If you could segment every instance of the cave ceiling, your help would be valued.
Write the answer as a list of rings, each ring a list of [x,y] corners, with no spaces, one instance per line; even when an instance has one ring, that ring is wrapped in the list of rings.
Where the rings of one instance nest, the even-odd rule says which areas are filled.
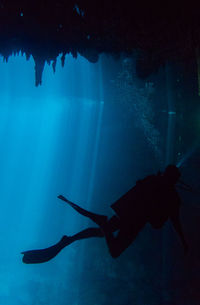
[[[151,67],[156,67],[171,59],[180,60],[187,60],[193,57],[197,56],[200,42],[200,12],[198,8],[187,3],[174,1],[174,3],[163,1],[136,1],[118,0],[114,1],[104,0],[61,0],[57,1],[47,0],[0,0],[0,55],[7,61],[10,55],[18,53],[25,54],[28,60],[32,56],[35,62],[36,85],[41,84],[42,78],[42,73],[45,63],[51,63],[55,71],[57,57],[61,55],[61,64],[64,65],[66,54],[70,53],[76,58],[78,54],[82,55],[88,60],[93,63],[97,62],[100,54],[105,53],[118,57],[121,53],[131,55],[134,51],[138,52],[138,63],[143,62],[150,63]]]

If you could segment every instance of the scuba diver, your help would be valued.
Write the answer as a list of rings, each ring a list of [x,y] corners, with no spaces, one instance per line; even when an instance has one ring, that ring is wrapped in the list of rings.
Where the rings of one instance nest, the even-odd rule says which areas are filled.
[[[168,165],[163,173],[159,173],[156,175],[151,175],[146,177],[142,180],[137,181],[136,185],[110,206],[116,214],[109,219],[106,216],[97,214],[87,211],[76,204],[70,201],[60,194],[58,198],[64,201],[79,213],[84,216],[92,220],[98,227],[88,228],[72,236],[68,236],[64,235],[58,243],[50,247],[43,249],[26,251],[22,252],[23,256],[23,262],[28,264],[41,263],[48,261],[54,257],[64,248],[75,241],[92,237],[104,237],[110,253],[113,258],[117,258],[125,249],[129,247],[136,238],[138,234],[144,227],[149,222],[154,229],[161,229],[165,222],[169,219],[178,235],[183,246],[185,254],[188,250],[188,246],[183,234],[179,213],[181,201],[175,187],[178,182],[182,183],[183,188],[187,186],[179,180],[181,174],[178,168],[174,165]]]

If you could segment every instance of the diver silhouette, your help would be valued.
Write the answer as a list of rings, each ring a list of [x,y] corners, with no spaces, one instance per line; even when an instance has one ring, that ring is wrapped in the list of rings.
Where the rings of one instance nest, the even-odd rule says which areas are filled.
[[[117,258],[136,238],[138,234],[144,227],[147,223],[151,224],[153,228],[160,229],[169,218],[182,243],[185,252],[187,254],[188,246],[184,236],[180,220],[179,212],[181,204],[181,201],[175,187],[181,175],[179,169],[174,165],[168,165],[163,173],[159,173],[156,175],[151,175],[146,177],[142,180],[137,181],[136,185],[132,188],[124,195],[110,206],[116,214],[109,219],[106,216],[93,213],[86,210],[74,203],[70,201],[60,194],[58,198],[64,201],[68,204],[80,214],[91,219],[98,227],[88,228],[72,236],[68,236],[64,235],[58,243],[50,247],[43,249],[26,251],[22,252],[23,256],[23,262],[28,264],[41,263],[48,261],[54,257],[64,248],[75,241],[92,237],[105,237],[110,254],[113,258]],[[113,235],[114,232],[118,232],[116,236]]]

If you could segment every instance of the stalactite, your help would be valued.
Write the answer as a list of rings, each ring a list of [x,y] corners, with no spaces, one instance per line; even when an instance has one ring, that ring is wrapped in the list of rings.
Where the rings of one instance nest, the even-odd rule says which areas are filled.
[[[26,60],[28,61],[29,60],[31,55],[29,54],[31,53],[25,52],[26,56]]]
[[[59,54],[62,54],[61,61],[63,67],[66,53],[71,53],[75,59],[79,53],[89,61],[93,63],[97,62],[100,54],[105,53],[115,56],[124,52],[126,54],[130,53],[134,50],[139,50],[147,54],[143,58],[139,58],[137,65],[141,76],[147,76],[155,71],[168,60],[172,57],[184,61],[191,57],[195,58],[195,54],[194,50],[200,41],[200,13],[196,11],[194,7],[189,7],[182,4],[180,13],[180,6],[173,3],[173,6],[168,5],[166,1],[163,4],[163,8],[159,14],[157,14],[157,5],[151,2],[143,7],[139,5],[139,0],[134,2],[133,7],[129,0],[117,1],[115,10],[111,1],[102,0],[95,3],[91,0],[71,1],[38,1],[31,0],[27,1],[23,0],[17,5],[17,1],[9,0],[5,0],[6,5],[0,4],[1,11],[0,12],[1,28],[0,39],[0,53],[6,62],[9,56],[18,49],[26,53],[27,61],[31,55],[40,54],[49,65]],[[189,33],[189,41],[190,45],[188,48],[188,41],[185,37],[185,32]],[[200,79],[199,81],[199,96],[200,94]],[[55,65],[53,62],[53,71]],[[197,61],[199,56],[196,55]]]
[[[53,71],[55,74],[56,70],[56,67],[57,59],[55,59],[52,64]]]
[[[77,58],[78,55],[76,50],[74,48],[73,50],[72,48],[71,53],[73,57],[73,58]]]
[[[9,57],[10,56],[5,55],[7,56],[3,56],[3,62],[4,60],[7,64]]]
[[[65,63],[65,58],[66,54],[65,51],[62,55],[61,60],[61,64],[63,68]]]
[[[45,64],[45,59],[42,58],[37,56],[33,56],[35,63],[35,85],[37,86],[42,84],[42,76]]]

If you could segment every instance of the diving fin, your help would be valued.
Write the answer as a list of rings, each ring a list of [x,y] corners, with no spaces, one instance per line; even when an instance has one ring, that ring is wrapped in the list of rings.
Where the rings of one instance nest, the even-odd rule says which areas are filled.
[[[70,204],[74,204],[62,195],[60,195],[56,197]]]
[[[65,247],[71,243],[70,237],[66,236],[63,236],[61,240],[56,244],[50,247],[44,249],[32,250],[24,251],[20,253],[23,254],[23,258],[22,259],[23,263],[28,264],[37,264],[47,262],[52,259]]]
[[[48,248],[44,249],[38,250],[32,250],[21,252],[22,255],[23,253],[23,257],[22,259],[23,263],[28,264],[37,264],[47,262],[57,255],[58,253],[59,252],[54,253]]]

